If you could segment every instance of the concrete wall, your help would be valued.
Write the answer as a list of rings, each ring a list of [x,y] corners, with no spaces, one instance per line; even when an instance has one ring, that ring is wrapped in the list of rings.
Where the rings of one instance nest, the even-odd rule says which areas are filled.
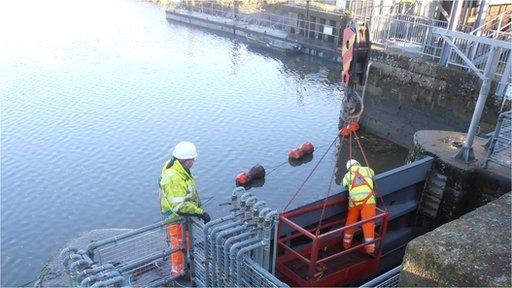
[[[425,287],[444,286],[472,287],[476,286],[485,287],[511,287],[511,200],[511,194],[509,193],[500,198],[457,219],[411,241],[407,246],[401,273],[399,285],[408,287],[419,286]]]
[[[459,148],[459,146],[465,139],[465,133],[446,131],[429,130],[431,131],[418,131],[414,136],[414,146],[408,157],[409,162],[420,159],[427,155],[435,158],[431,173],[436,173],[447,178],[443,189],[437,214],[435,218],[423,216],[420,212],[418,216],[419,223],[427,230],[453,220],[511,191],[511,177],[509,168],[490,164],[486,170],[481,167],[485,160],[486,151],[484,148],[485,140],[479,137],[475,137],[474,152],[477,160],[469,164],[453,157]],[[428,193],[430,188],[427,184],[424,193]]]
[[[364,101],[365,109],[361,121],[363,128],[377,135],[408,148],[412,147],[412,141],[414,133],[419,130],[448,130],[466,132],[469,125],[479,92],[481,81],[474,75],[461,69],[444,67],[432,61],[395,53],[372,50],[369,58],[373,63],[370,72]],[[494,129],[497,118],[497,113],[501,103],[497,101],[490,94],[482,118],[481,129],[486,132]],[[358,87],[358,91],[362,91],[362,87]]]

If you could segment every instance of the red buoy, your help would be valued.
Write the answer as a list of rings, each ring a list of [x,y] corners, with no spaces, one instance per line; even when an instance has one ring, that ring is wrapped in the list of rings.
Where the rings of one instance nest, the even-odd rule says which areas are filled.
[[[303,151],[299,148],[295,148],[290,151],[288,155],[289,157],[295,160],[301,159],[304,155],[304,151]]]
[[[314,149],[314,148],[313,144],[309,142],[307,142],[303,143],[300,147],[300,151],[301,149],[304,153],[305,154],[309,154],[313,153]]]
[[[244,172],[239,173],[235,178],[235,182],[237,186],[243,186],[247,185],[256,180],[264,178],[266,173],[265,169],[262,165],[258,164],[254,166],[253,166],[248,173]]]
[[[250,178],[248,174],[244,172],[240,172],[236,177],[235,181],[237,186],[241,186],[246,185],[250,182]]]

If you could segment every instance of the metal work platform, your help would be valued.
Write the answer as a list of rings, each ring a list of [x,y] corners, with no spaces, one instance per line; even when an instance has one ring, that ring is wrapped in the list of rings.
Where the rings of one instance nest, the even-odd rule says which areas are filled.
[[[368,256],[363,253],[363,245],[355,245],[351,249],[344,251],[339,251],[342,229],[347,208],[346,201],[349,193],[345,190],[339,193],[329,197],[324,214],[324,223],[321,228],[319,235],[315,235],[315,231],[321,217],[323,200],[318,201],[283,213],[280,218],[278,260],[278,275],[293,285],[318,285],[322,286],[359,285],[395,267],[401,263],[406,245],[415,236],[413,229],[420,198],[425,186],[433,161],[432,157],[425,158],[375,176],[375,185],[379,198],[378,205],[382,210],[375,218],[377,226],[377,236],[375,240],[378,251],[376,256]],[[334,265],[329,263],[324,271],[316,281],[311,279],[311,272],[315,276],[316,271],[310,271],[311,265],[316,268],[313,263],[332,261],[336,259],[337,269],[331,269]],[[314,245],[309,241],[292,238],[301,236],[299,230],[304,234],[310,233],[310,239],[317,239],[320,248],[316,259],[311,258],[312,253],[308,253],[303,249],[311,249]],[[382,229],[386,221],[378,218],[386,215],[387,225],[386,229]],[[330,239],[325,239],[323,235],[334,236]],[[335,273],[342,273],[336,277],[329,277]],[[354,225],[358,228],[363,222],[359,222]],[[350,277],[343,277],[343,271]],[[359,273],[362,269],[367,273]],[[375,261],[379,256],[381,261]]]

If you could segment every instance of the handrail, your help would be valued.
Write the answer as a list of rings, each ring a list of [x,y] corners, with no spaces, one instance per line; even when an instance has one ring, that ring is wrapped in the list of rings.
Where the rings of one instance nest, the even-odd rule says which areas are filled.
[[[487,21],[480,26],[469,32],[471,34],[473,34],[479,30],[485,27],[490,23],[502,17],[506,14],[511,13],[512,15],[512,9],[509,9],[499,14],[490,20]],[[500,27],[499,26],[497,30],[499,30]],[[510,23],[506,25],[506,26],[510,24]]]

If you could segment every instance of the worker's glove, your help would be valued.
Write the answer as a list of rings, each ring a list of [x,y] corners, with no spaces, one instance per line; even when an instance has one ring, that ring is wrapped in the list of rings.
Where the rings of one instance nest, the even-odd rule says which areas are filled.
[[[204,224],[208,223],[208,221],[209,223],[211,219],[208,213],[206,212],[205,212],[199,217],[203,220]]]

